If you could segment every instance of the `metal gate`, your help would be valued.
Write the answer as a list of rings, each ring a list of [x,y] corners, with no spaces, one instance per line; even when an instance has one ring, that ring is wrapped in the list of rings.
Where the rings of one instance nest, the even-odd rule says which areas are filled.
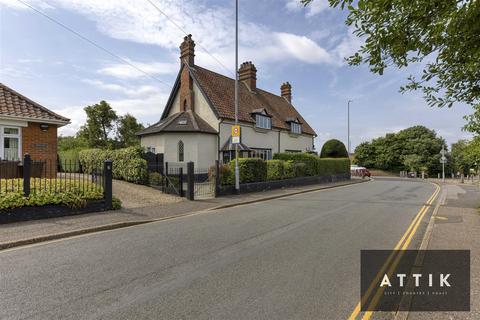
[[[212,169],[198,168],[194,168],[194,195],[195,199],[200,199],[211,198],[215,197],[215,177],[212,173],[212,170],[215,170],[214,167]]]

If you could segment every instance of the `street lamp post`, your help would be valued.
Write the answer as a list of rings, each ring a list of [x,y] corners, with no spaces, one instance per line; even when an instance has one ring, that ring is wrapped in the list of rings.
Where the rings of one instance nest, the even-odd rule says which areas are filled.
[[[347,136],[348,153],[350,157],[351,150],[350,133],[350,103],[354,101],[352,100],[348,100],[347,107],[347,128],[348,134],[347,132],[348,138]]]

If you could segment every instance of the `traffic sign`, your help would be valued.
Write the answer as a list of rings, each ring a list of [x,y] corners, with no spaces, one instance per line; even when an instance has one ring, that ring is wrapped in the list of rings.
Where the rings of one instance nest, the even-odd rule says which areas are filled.
[[[231,130],[232,136],[232,143],[235,144],[239,144],[240,142],[241,130],[239,125],[235,125],[233,126],[232,127],[232,132]]]

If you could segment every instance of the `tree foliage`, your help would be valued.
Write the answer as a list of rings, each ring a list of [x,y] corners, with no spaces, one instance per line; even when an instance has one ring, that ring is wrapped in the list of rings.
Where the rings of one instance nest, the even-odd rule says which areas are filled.
[[[130,113],[123,116],[118,116],[116,112],[107,102],[102,100],[98,103],[84,108],[87,116],[86,122],[77,133],[75,137],[62,137],[59,143],[59,151],[74,149],[91,148],[121,148],[139,145],[139,139],[135,134],[145,127],[135,119]]]
[[[358,164],[367,167],[391,171],[412,170],[418,171],[425,170],[432,174],[439,172],[441,170],[440,159],[440,152],[445,143],[444,139],[436,135],[435,131],[429,129],[423,126],[414,126],[395,133],[390,133],[383,137],[374,139],[370,142],[361,143],[355,150],[355,159]]]
[[[364,43],[356,53],[346,60],[352,65],[368,64],[372,72],[382,75],[385,69],[391,65],[402,69],[413,63],[423,63],[423,71],[419,78],[413,75],[408,76],[409,81],[400,91],[422,90],[428,105],[441,107],[446,106],[450,107],[457,102],[463,102],[472,105],[479,104],[480,97],[480,1],[476,0],[328,0],[331,7],[349,10],[346,24],[354,28],[354,34],[363,39]],[[305,6],[314,1],[324,1],[322,0],[300,0]]]
[[[116,113],[106,101],[103,100],[99,103],[85,107],[84,110],[87,115],[87,121],[80,129],[78,136],[86,140],[90,148],[91,147],[108,147],[110,143],[109,133],[114,129],[114,123],[118,118]]]
[[[127,147],[132,146],[139,145],[140,141],[136,133],[145,128],[141,123],[138,123],[137,119],[133,116],[127,113],[127,114],[118,118],[117,127],[117,140],[121,147]]]

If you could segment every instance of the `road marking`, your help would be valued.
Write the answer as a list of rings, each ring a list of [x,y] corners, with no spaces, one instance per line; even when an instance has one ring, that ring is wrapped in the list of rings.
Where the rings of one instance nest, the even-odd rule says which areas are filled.
[[[365,300],[369,297],[372,292],[374,288],[374,284],[379,280],[381,276],[385,271],[390,263],[395,257],[394,250],[404,250],[406,243],[407,247],[416,231],[419,224],[424,215],[428,210],[431,204],[434,201],[440,190],[440,187],[435,183],[436,189],[427,201],[425,205],[423,205],[395,247],[392,252],[387,258],[385,262],[365,293],[360,300],[348,318],[348,320],[355,320],[360,313],[361,309],[361,301]],[[369,319],[371,315],[364,319]],[[369,312],[366,312],[365,315],[369,314]]]

